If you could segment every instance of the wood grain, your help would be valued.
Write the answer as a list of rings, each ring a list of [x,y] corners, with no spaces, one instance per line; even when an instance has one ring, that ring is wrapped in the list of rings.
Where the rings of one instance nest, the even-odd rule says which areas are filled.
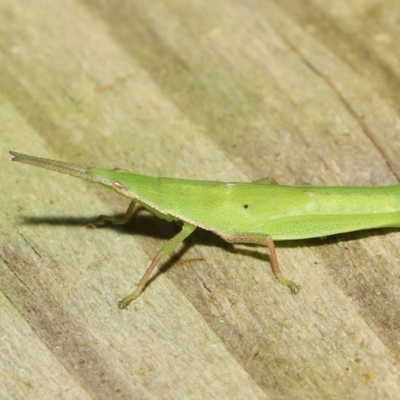
[[[169,399],[173,398],[342,399],[394,399],[400,392],[399,370],[400,342],[400,234],[395,230],[359,232],[322,239],[278,244],[277,252],[285,275],[303,286],[297,297],[274,280],[264,248],[229,245],[209,233],[197,231],[153,279],[141,297],[124,313],[116,305],[133,287],[163,242],[177,232],[178,226],[160,221],[143,212],[127,226],[85,230],[84,225],[101,213],[123,213],[128,201],[98,187],[53,173],[10,163],[9,150],[94,166],[119,167],[146,174],[198,179],[249,181],[271,175],[281,183],[344,184],[392,184],[400,179],[399,30],[400,6],[398,2],[338,1],[161,1],[39,0],[35,2],[3,0],[0,5],[0,86],[1,172],[0,299],[2,314],[0,321],[0,397],[20,399]]]

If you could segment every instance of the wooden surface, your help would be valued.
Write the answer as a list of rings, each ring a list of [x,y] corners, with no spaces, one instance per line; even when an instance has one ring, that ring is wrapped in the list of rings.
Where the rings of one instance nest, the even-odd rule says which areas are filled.
[[[273,278],[264,248],[228,245],[214,235],[199,230],[153,280],[140,298],[125,312],[117,310],[117,302],[133,288],[159,247],[180,228],[141,212],[128,226],[85,229],[84,225],[101,213],[123,213],[128,201],[100,187],[43,170],[10,162],[9,150],[94,166],[126,168],[140,173],[196,179],[248,181],[270,176],[285,184],[393,184],[400,179],[399,33],[400,5],[398,1],[341,0],[329,1],[184,1],[2,0],[0,6],[1,251],[0,398],[17,399],[245,399],[399,399],[400,313],[400,234],[395,230],[360,232],[327,238],[278,244],[277,252],[285,274],[303,286],[299,296],[293,296]]]

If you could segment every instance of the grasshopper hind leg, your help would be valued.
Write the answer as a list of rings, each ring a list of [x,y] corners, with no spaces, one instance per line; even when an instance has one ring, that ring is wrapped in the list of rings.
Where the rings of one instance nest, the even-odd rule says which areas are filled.
[[[289,288],[292,294],[298,294],[300,290],[300,286],[295,283],[289,279],[285,278],[281,271],[276,253],[275,248],[274,242],[270,236],[266,234],[254,233],[238,233],[223,239],[231,243],[245,243],[262,245],[267,247],[269,251],[270,259],[271,264],[274,275],[281,283]]]

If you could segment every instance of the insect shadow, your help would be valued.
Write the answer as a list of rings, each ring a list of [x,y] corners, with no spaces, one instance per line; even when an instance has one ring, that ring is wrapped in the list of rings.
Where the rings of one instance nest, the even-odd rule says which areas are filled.
[[[110,229],[115,230],[123,234],[127,234],[151,237],[164,240],[168,240],[181,230],[181,224],[179,221],[173,222],[166,221],[156,217],[144,210],[140,209],[133,217],[130,221],[122,225],[114,224],[108,222],[103,225],[98,227],[94,227],[94,229]],[[263,250],[261,246],[252,244],[233,244],[227,242],[215,233],[199,228],[197,228],[189,237],[185,239],[183,248],[184,250],[196,244],[213,247],[217,247],[226,250],[237,253],[251,255],[264,260]],[[82,217],[62,216],[64,217],[48,216],[34,217],[21,215],[20,218],[21,224],[28,225],[74,226],[91,228],[91,224],[95,221],[97,217]],[[176,252],[173,254],[178,254],[182,252]],[[298,245],[294,243],[294,248]],[[115,214],[117,217],[122,215]]]
[[[250,244],[235,244],[229,243],[214,233],[198,228],[184,242],[182,247],[163,261],[148,282],[147,286],[161,274],[180,261],[183,255],[194,245],[212,246],[231,253],[239,254],[269,262],[269,252],[260,245]],[[174,236],[180,229],[181,224],[178,222],[169,222],[156,217],[142,209],[139,209],[131,220],[123,225],[114,225],[110,222],[96,229],[111,229],[116,230],[122,234],[126,234],[151,237],[164,240],[168,240]],[[367,230],[328,236],[329,237],[315,238],[292,241],[279,241],[276,247],[281,248],[319,247],[322,245],[330,245],[340,242],[348,242],[372,236],[378,236],[399,230],[395,228],[387,228],[385,229]],[[39,217],[21,216],[21,223],[27,225],[77,226],[82,227],[88,226],[96,220],[96,217],[63,217],[45,216]],[[155,255],[148,254],[151,257]]]
[[[170,239],[180,231],[182,225],[178,222],[169,222],[156,217],[140,208],[134,215],[131,220],[122,225],[108,223],[92,229],[109,229],[117,231],[121,234],[127,234],[142,237],[146,236],[166,241]],[[199,228],[184,241],[182,246],[170,256],[163,260],[152,276],[148,281],[147,286],[161,274],[181,261],[184,254],[194,245],[199,245],[216,247],[226,251],[235,252],[236,250],[233,244],[228,243],[218,236],[208,231]],[[47,225],[56,226],[85,227],[91,229],[90,225],[95,221],[97,217],[47,216],[34,217],[23,215],[19,217],[21,225]],[[265,259],[265,255],[260,252],[249,253],[261,259]],[[150,258],[155,257],[156,249],[153,254],[147,253]],[[197,257],[196,261],[204,260]],[[194,261],[189,258],[188,262]],[[122,215],[115,214],[117,217]]]
[[[169,222],[156,217],[142,209],[139,209],[131,220],[125,224],[121,225],[108,223],[96,229],[112,229],[122,233],[153,237],[159,239],[168,240],[181,230],[181,224],[178,222]],[[185,248],[190,247],[195,244],[216,247],[232,252],[255,257],[261,259],[265,259],[265,255],[262,246],[254,244],[237,244],[229,243],[215,233],[199,228],[185,240]],[[373,236],[382,236],[394,232],[398,232],[398,228],[380,228],[378,229],[364,230],[321,237],[299,240],[289,240],[275,242],[278,248],[292,248],[311,247],[332,244],[339,242],[349,242]],[[95,221],[97,217],[77,217],[65,216],[61,217],[49,216],[34,217],[21,215],[20,218],[21,223],[25,225],[35,225],[70,226],[89,227]]]

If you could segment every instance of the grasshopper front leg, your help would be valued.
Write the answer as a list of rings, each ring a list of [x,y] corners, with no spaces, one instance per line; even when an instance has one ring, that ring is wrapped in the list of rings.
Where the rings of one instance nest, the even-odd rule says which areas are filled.
[[[128,222],[132,217],[137,208],[135,202],[131,201],[129,205],[127,210],[123,216],[116,216],[100,215],[96,220],[92,222],[87,225],[89,227],[101,226],[105,224],[106,222],[110,222],[115,225],[122,225]]]
[[[262,245],[267,247],[269,251],[270,259],[271,264],[274,275],[282,284],[286,286],[290,289],[292,294],[298,294],[300,290],[300,286],[290,280],[286,279],[283,275],[281,271],[276,253],[275,248],[274,242],[270,236],[266,234],[254,233],[239,233],[230,236],[224,239],[228,242],[233,243],[245,243]]]

